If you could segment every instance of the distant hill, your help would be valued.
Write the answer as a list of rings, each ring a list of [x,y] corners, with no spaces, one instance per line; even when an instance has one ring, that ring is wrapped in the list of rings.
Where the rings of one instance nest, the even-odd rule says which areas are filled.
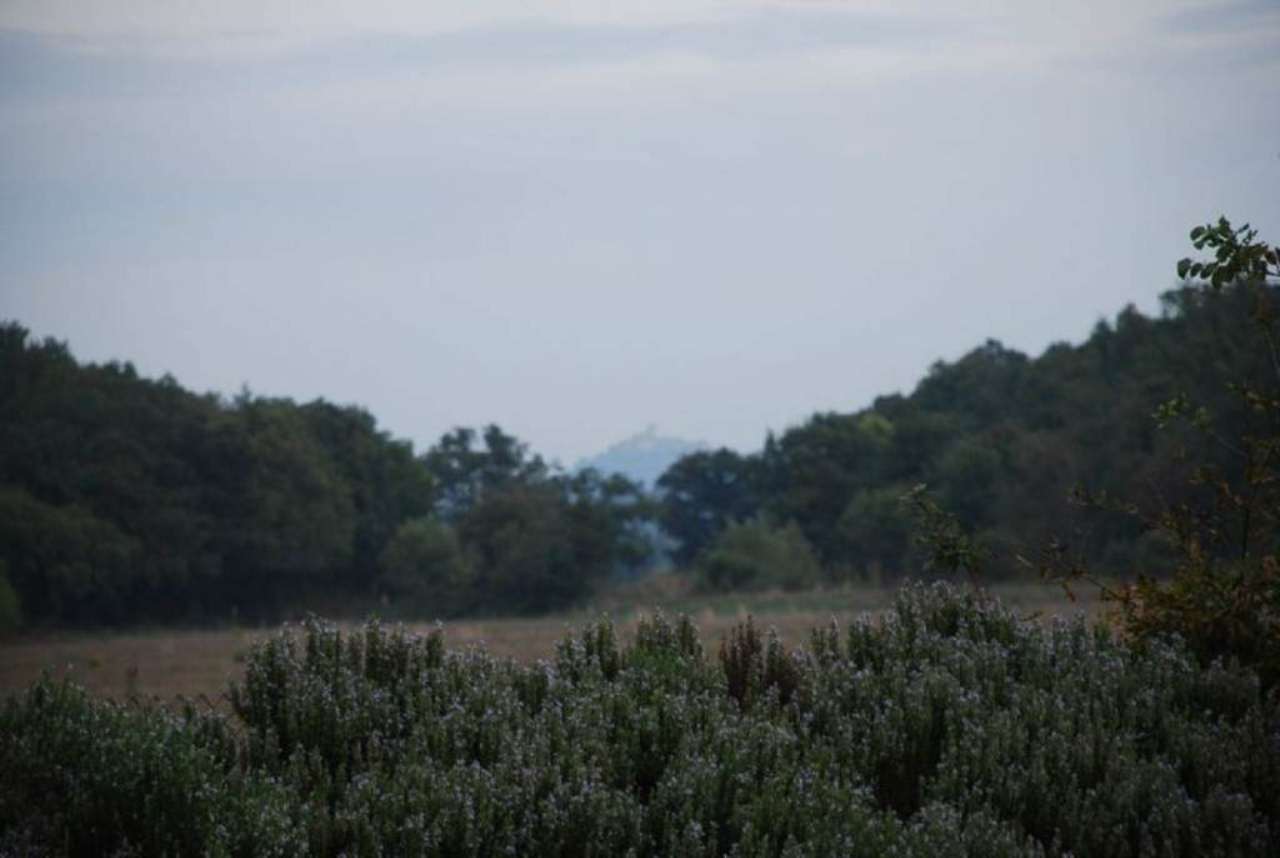
[[[651,425],[642,432],[616,443],[597,455],[583,459],[576,463],[574,470],[593,468],[603,473],[620,473],[652,489],[656,481],[669,466],[684,455],[710,448],[706,443],[658,435],[656,426]]]

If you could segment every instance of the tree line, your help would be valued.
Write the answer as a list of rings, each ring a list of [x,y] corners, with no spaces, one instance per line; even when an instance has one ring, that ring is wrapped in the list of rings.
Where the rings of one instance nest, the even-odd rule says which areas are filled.
[[[409,602],[428,615],[552,610],[578,599],[600,578],[644,564],[650,544],[639,523],[652,513],[639,487],[620,476],[566,474],[550,467],[498,427],[454,430],[420,456],[408,441],[393,438],[362,408],[240,394],[231,399],[188,392],[170,377],[144,379],[129,363],[80,364],[63,342],[35,339],[18,322],[0,324],[0,624],[78,624],[275,619],[309,606],[372,605],[389,598]]]
[[[1198,403],[1225,439],[1245,437],[1259,420],[1259,402],[1238,392],[1273,370],[1269,351],[1241,334],[1258,294],[1235,282],[1211,291],[1186,285],[1166,293],[1155,317],[1129,306],[1078,345],[1057,343],[1035,359],[991,340],[952,363],[938,361],[911,393],[882,396],[861,411],[822,413],[765,440],[758,453],[711,450],[686,455],[665,471],[652,494],[623,476],[561,471],[497,426],[449,431],[424,453],[387,434],[363,408],[241,394],[231,398],[188,392],[171,377],[144,379],[129,363],[82,364],[58,340],[37,341],[18,322],[0,324],[0,628],[19,624],[111,624],[277,618],[308,608],[373,607],[387,600],[428,616],[549,611],[580,601],[602,580],[648,568],[660,537],[675,545],[672,559],[709,589],[792,588],[847,582],[891,583],[922,570],[930,556],[904,497],[928,495],[990,551],[985,575],[1020,575],[1037,549],[1055,543],[1099,575],[1170,569],[1176,549],[1166,529],[1144,525],[1140,508],[1196,510],[1212,503],[1212,487],[1186,478],[1189,463],[1229,485],[1240,484],[1246,467],[1229,444],[1204,443],[1203,425],[1156,426],[1152,411],[1170,399]],[[1080,501],[1080,486],[1093,498],[1125,498],[1130,507]]]
[[[1257,293],[1238,281],[1214,291],[1190,283],[1162,295],[1160,314],[1150,317],[1129,306],[1111,320],[1101,320],[1082,344],[1055,343],[1036,359],[991,339],[954,362],[936,362],[912,392],[878,397],[869,407],[846,413],[819,413],[779,434],[768,434],[759,453],[743,454],[727,449],[698,452],[679,459],[658,481],[661,524],[678,541],[677,562],[697,569],[709,589],[803,586],[863,579],[889,583],[921,572],[930,554],[908,500],[922,490],[988,550],[985,574],[995,578],[1024,574],[1043,545],[1067,545],[1074,557],[1100,575],[1131,574],[1170,568],[1174,548],[1164,530],[1144,525],[1142,511],[1211,506],[1208,488],[1187,477],[1190,466],[1239,485],[1249,464],[1225,441],[1260,429],[1260,409],[1237,391],[1272,372],[1272,356],[1261,339],[1247,335]],[[1152,413],[1172,398],[1196,403],[1213,418],[1215,433],[1188,425],[1158,427]],[[1125,498],[1126,507],[1086,502],[1088,498]]]

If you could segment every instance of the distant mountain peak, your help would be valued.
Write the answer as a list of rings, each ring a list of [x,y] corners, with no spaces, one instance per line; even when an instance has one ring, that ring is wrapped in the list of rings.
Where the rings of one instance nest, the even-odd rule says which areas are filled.
[[[656,424],[651,423],[643,430],[611,445],[601,453],[582,459],[574,466],[574,470],[593,468],[603,473],[620,473],[652,489],[657,480],[668,467],[684,455],[710,448],[708,443],[660,435]]]

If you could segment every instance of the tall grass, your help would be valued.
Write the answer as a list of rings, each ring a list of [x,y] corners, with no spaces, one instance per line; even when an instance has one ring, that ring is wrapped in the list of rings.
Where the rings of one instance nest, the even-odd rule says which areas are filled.
[[[905,587],[884,617],[815,631],[807,647],[790,651],[750,623],[733,630],[716,656],[706,654],[689,619],[648,618],[625,647],[605,620],[564,639],[551,660],[525,666],[477,651],[448,651],[440,633],[416,637],[371,623],[348,635],[317,620],[278,635],[250,653],[244,682],[230,690],[235,716],[111,704],[46,679],[0,712],[0,764],[8,785],[0,794],[0,851],[79,855],[720,855],[1219,856],[1280,854],[1280,703],[1264,695],[1254,674],[1221,663],[1202,669],[1176,640],[1134,649],[1083,622],[1026,623],[996,601],[942,585]]]

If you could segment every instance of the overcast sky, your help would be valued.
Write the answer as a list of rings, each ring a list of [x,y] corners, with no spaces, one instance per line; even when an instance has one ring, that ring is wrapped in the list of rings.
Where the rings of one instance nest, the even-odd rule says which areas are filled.
[[[144,374],[172,373],[188,388],[360,403],[388,429],[425,447],[450,427],[495,422],[567,465],[655,422],[665,433],[747,449],[818,410],[856,410],[881,393],[910,390],[935,359],[954,359],[989,336],[1034,354],[1055,340],[1078,340],[1128,302],[1153,311],[1192,226],[1222,212],[1280,238],[1280,3],[1161,0],[850,2],[689,0],[372,2],[4,0],[0,5],[0,316],[66,341],[81,360],[131,359]]]

